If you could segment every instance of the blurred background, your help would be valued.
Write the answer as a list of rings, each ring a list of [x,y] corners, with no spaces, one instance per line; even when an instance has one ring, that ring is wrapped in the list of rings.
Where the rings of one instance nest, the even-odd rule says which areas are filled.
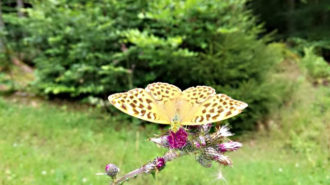
[[[95,173],[104,171],[104,165],[110,162],[117,164],[123,173],[134,169],[157,156],[163,155],[164,151],[147,141],[149,137],[166,132],[168,128],[129,117],[111,107],[107,101],[107,95],[137,87],[145,88],[147,84],[159,81],[174,84],[182,89],[197,85],[213,86],[217,91],[248,103],[249,107],[241,114],[224,122],[230,124],[236,140],[244,143],[243,148],[228,155],[235,161],[233,167],[223,168],[216,164],[211,168],[204,168],[195,162],[194,156],[188,156],[169,163],[156,179],[147,175],[138,178],[126,184],[204,184],[227,184],[231,185],[250,184],[290,184],[304,185],[330,184],[330,87],[330,0],[324,0],[164,0],[152,1],[142,0],[0,0],[0,185],[51,184],[107,184],[109,180],[107,176],[96,176]],[[222,180],[219,169],[226,180]]]

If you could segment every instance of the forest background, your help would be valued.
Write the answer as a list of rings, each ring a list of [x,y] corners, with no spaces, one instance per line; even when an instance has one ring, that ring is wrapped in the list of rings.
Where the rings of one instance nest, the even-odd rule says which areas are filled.
[[[216,181],[216,172],[219,167],[215,165],[210,169],[201,168],[189,157],[175,161],[154,180],[147,175],[129,183],[136,184],[196,184],[326,184],[330,181],[329,169],[330,151],[330,87],[330,2],[326,0],[270,0],[266,2],[261,0],[208,0],[161,0],[157,1],[137,0],[0,0],[0,123],[0,184],[107,184],[108,178],[95,176],[95,172],[102,171],[105,164],[113,160],[119,164],[124,172],[131,170],[163,152],[148,142],[146,138],[165,132],[167,128],[142,121],[125,115],[111,107],[107,101],[107,96],[113,93],[126,91],[135,87],[143,87],[152,82],[168,82],[183,89],[198,85],[213,86],[217,91],[248,103],[249,107],[240,115],[223,122],[230,125],[238,140],[244,143],[243,149],[232,154],[234,168],[222,168],[226,181]]]

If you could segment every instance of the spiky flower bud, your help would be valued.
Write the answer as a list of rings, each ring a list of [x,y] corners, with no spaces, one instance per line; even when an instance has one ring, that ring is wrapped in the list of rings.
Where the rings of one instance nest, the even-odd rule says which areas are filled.
[[[223,153],[229,151],[234,151],[242,147],[242,144],[238,142],[236,142],[230,141],[232,142],[228,142],[220,144],[217,145],[217,150]]]
[[[224,137],[228,137],[234,135],[229,131],[229,127],[226,125],[225,125],[221,127],[218,132],[220,136]]]
[[[169,147],[168,139],[168,135],[164,135],[166,136],[162,136],[157,138],[150,138],[150,142],[151,141],[155,143],[160,146],[165,147]]]
[[[201,132],[205,134],[209,133],[210,129],[211,129],[212,125],[210,122],[209,124],[205,124],[200,126],[200,128]]]
[[[226,165],[224,166],[232,165],[232,162],[229,157],[221,154],[219,154],[214,160],[221,164]]]
[[[200,148],[201,146],[201,144],[199,142],[195,141],[193,141],[193,143],[196,148]]]
[[[212,147],[208,147],[206,148],[205,148],[203,153],[204,153],[206,158],[209,159],[213,160],[215,157],[219,155],[219,152]]]
[[[162,170],[165,166],[165,162],[166,163],[164,158],[160,157],[158,158],[156,158],[155,163],[156,163],[156,167],[158,170]]]
[[[170,148],[175,149],[180,149],[184,147],[187,143],[187,141],[188,133],[184,130],[186,129],[181,128],[176,132],[170,131],[170,133],[168,137],[167,135],[167,140],[170,147]]]
[[[115,178],[118,173],[120,170],[116,165],[109,163],[111,164],[107,164],[105,168],[106,174],[111,177],[114,178]]]
[[[233,135],[229,130],[228,126],[225,125],[223,126],[209,137],[206,142],[209,143],[216,141],[223,138],[228,137]]]
[[[204,136],[199,136],[199,141],[201,142],[199,142],[202,146],[206,146],[206,137]]]
[[[232,163],[230,159],[228,158],[230,157],[225,156],[220,153],[215,149],[211,147],[208,147],[204,150],[205,158],[219,162],[219,163],[228,166],[226,165],[231,165]]]

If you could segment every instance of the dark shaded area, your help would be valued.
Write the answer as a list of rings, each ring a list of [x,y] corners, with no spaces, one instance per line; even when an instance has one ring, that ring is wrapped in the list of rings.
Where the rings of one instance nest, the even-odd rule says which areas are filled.
[[[260,22],[264,23],[267,32],[276,32],[276,39],[285,41],[291,38],[297,38],[305,39],[312,45],[318,48],[318,52],[329,62],[330,48],[330,36],[329,32],[330,28],[330,0],[271,0],[267,1],[259,0],[253,0],[248,3],[248,5],[258,17]]]

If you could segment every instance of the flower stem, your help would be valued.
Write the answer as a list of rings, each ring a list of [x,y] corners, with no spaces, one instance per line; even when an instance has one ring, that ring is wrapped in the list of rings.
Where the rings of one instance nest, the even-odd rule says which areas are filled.
[[[110,185],[117,185],[122,183],[141,174],[145,173],[147,174],[155,171],[157,168],[154,162],[154,160],[145,164],[141,167],[132,171],[117,179],[110,183]],[[170,150],[161,157],[164,158],[165,162],[171,161],[182,156],[186,155],[187,153],[183,151],[180,151]]]

